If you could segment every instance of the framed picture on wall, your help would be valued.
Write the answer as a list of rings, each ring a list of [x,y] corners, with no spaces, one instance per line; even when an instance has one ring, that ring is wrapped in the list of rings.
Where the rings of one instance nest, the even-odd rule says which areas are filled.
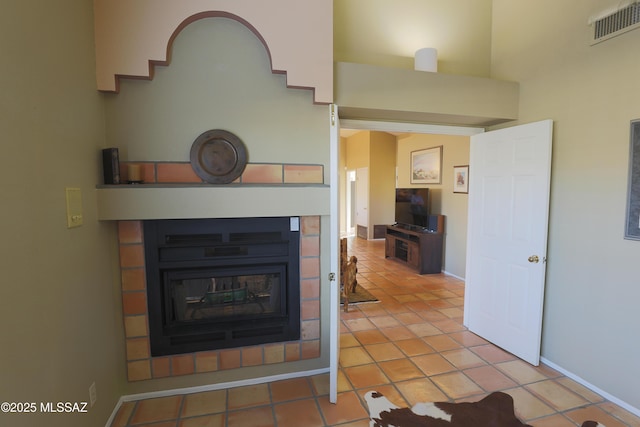
[[[628,186],[627,205],[625,223],[625,239],[640,240],[640,120],[635,120],[631,122],[630,135],[630,149]]]
[[[453,193],[463,193],[467,194],[468,192],[469,169],[469,165],[464,165],[460,166],[454,166],[454,172]]]
[[[441,184],[442,145],[437,147],[435,147],[411,152],[411,184]]]

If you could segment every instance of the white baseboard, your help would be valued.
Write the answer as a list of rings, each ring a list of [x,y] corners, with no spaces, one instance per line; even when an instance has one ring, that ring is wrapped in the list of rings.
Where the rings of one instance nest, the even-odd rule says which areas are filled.
[[[118,412],[123,403],[133,401],[154,398],[188,394],[226,389],[237,387],[253,385],[302,377],[324,374],[329,373],[329,368],[324,368],[320,369],[295,372],[242,380],[191,387],[158,391],[121,396],[119,400],[106,423],[105,427],[110,427]]]
[[[546,365],[563,374],[564,375],[603,397],[609,401],[619,406],[633,414],[640,417],[640,409],[636,408],[616,397],[604,391],[580,377],[543,357],[541,357],[541,361]]]
[[[460,280],[464,282],[465,280],[465,278],[458,276],[449,272],[445,270],[443,270],[442,273],[449,276],[453,277]]]

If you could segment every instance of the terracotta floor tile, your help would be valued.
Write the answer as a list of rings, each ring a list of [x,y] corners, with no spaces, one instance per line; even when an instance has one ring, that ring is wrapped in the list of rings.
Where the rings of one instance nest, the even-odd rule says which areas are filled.
[[[428,354],[426,355],[417,356],[411,358],[412,362],[419,368],[428,376],[436,375],[448,372],[454,371],[455,367],[439,354]]]
[[[596,405],[601,409],[630,426],[640,426],[640,416],[637,416],[618,406],[610,402],[606,401]]]
[[[410,406],[412,406],[420,402],[430,402],[447,401],[448,397],[428,378],[423,378],[397,383],[396,386]],[[396,402],[392,402],[399,406]]]
[[[176,427],[177,421],[165,421],[165,422],[146,424],[140,424],[135,427]]]
[[[572,410],[565,413],[564,415],[581,425],[584,421],[591,420],[596,421],[607,427],[628,427],[626,424],[603,411],[596,406],[589,406],[589,407]]]
[[[340,348],[342,349],[350,347],[352,347],[360,345],[360,344],[357,339],[353,334],[349,333],[343,333],[341,334],[340,335]]]
[[[123,402],[117,413],[115,418],[111,426],[112,427],[125,427],[128,423],[128,421],[136,406],[136,402]]]
[[[353,388],[350,382],[342,369],[338,369],[338,384],[337,389],[338,393],[346,392],[349,391],[353,390]],[[326,395],[327,393],[328,395],[328,389],[327,391]]]
[[[383,305],[376,303],[363,303],[358,306],[362,313],[363,313],[369,318],[389,315],[388,314]]]
[[[390,381],[384,374],[382,370],[375,364],[366,365],[344,368],[344,373],[356,389],[368,387],[372,387],[383,384],[388,384]]]
[[[392,360],[379,363],[380,367],[389,379],[394,382],[398,382],[423,377],[424,375],[421,370],[416,367],[411,361],[405,358],[396,360]]]
[[[421,339],[417,338],[412,339],[397,341],[393,343],[404,352],[409,357],[426,354],[433,353],[436,351]]]
[[[457,349],[444,352],[441,353],[444,358],[445,358],[458,369],[462,370],[478,366],[481,366],[486,364],[484,361],[469,350],[465,348]]]
[[[297,378],[273,382],[269,385],[271,392],[272,399],[274,403],[310,397],[312,397],[313,393],[308,378]]]
[[[411,310],[417,313],[421,313],[424,312],[428,310],[432,310],[433,306],[431,304],[438,300],[433,300],[435,301],[419,301],[402,303]]]
[[[250,386],[238,387],[228,390],[228,409],[233,410],[271,404],[270,399],[268,385],[266,384],[259,384]]]
[[[462,345],[447,335],[442,335],[428,336],[423,338],[427,344],[428,344],[438,351],[442,351],[451,350],[464,347]]]
[[[398,326],[400,325],[400,322],[394,317],[390,315],[385,315],[383,316],[368,317],[370,321],[373,323],[379,328],[384,328]]]
[[[417,336],[412,332],[405,326],[398,326],[394,327],[381,329],[381,332],[390,340],[398,340],[414,338]]]
[[[441,289],[437,290],[433,290],[432,293],[438,297],[443,299],[456,297],[457,295],[446,289]]]
[[[421,300],[425,301],[436,300],[440,298],[433,293],[431,292],[422,292],[420,293],[416,293],[415,296]]]
[[[376,327],[371,321],[366,318],[361,318],[357,319],[349,319],[344,322],[350,331],[354,332],[359,331],[368,330],[372,330],[376,328]]]
[[[439,299],[441,300],[436,300],[428,301],[428,306],[434,308],[441,309],[439,310],[442,314],[442,309],[449,308],[453,307],[451,303],[446,300],[443,300]],[[446,316],[444,317],[448,317],[450,316]]]
[[[451,333],[447,334],[452,338],[461,344],[468,347],[472,347],[486,345],[488,344],[487,341],[471,332],[466,330],[464,331]],[[495,346],[491,345],[492,348],[496,348]]]
[[[325,425],[316,403],[315,399],[306,399],[297,401],[280,404],[276,404],[274,407],[275,417],[278,427],[297,427],[301,426],[316,427],[322,427]]]
[[[556,382],[573,391],[587,400],[593,403],[600,402],[604,401],[603,397],[596,393],[590,390],[578,383],[571,379],[566,377],[556,379]]]
[[[523,361],[518,360],[501,363],[495,365],[497,369],[498,369],[513,379],[520,384],[527,384],[548,379],[547,377],[540,373],[535,368]]]
[[[516,387],[517,383],[512,380],[492,366],[481,366],[465,370],[464,373],[483,389],[490,392]]]
[[[544,401],[550,406],[561,412],[588,404],[589,402],[580,396],[559,384],[553,380],[546,380],[527,385],[526,388],[528,390]]]
[[[381,332],[377,329],[371,330],[354,332],[354,335],[359,342],[363,345],[381,343],[385,342],[389,342],[389,338],[387,337]]]
[[[564,416],[560,414],[550,416],[539,419],[534,420],[535,427],[576,427],[575,423]]]
[[[220,413],[226,411],[227,401],[227,390],[219,390],[217,391],[213,391],[197,393],[185,395],[182,410],[181,417],[191,417],[200,415]]]
[[[427,323],[420,324],[411,324],[406,326],[409,330],[415,334],[416,336],[421,337],[433,336],[442,334],[441,330],[431,324]]]
[[[377,362],[403,358],[405,357],[404,353],[397,347],[392,343],[383,343],[379,344],[374,344],[365,346],[366,351],[370,354],[373,359]]]
[[[440,310],[438,310],[448,318],[462,318],[464,314],[464,310],[462,308],[458,307],[453,307],[449,308],[445,308]],[[450,304],[453,304],[453,301],[449,300],[446,301]]]
[[[169,397],[165,397],[149,399],[141,401],[137,404],[131,420],[131,424],[140,424],[177,419],[178,418],[180,406],[182,402],[182,396],[171,396]]]
[[[445,320],[441,320],[432,322],[433,327],[434,326],[439,330],[447,334],[457,332],[461,332],[466,330],[466,327],[459,321],[451,319],[447,319]]]
[[[413,295],[401,294],[403,295],[395,295],[395,299],[399,302],[401,303],[416,302],[421,300],[417,297],[418,296]]]
[[[432,381],[452,399],[457,399],[483,393],[483,390],[462,372],[453,372],[449,373],[430,377]]]
[[[437,310],[429,310],[427,311],[416,313],[419,315],[426,321],[428,322],[432,322],[445,320],[449,319]]]
[[[324,419],[328,425],[334,425],[352,421],[365,419],[368,423],[368,413],[365,409],[360,400],[355,392],[346,392],[338,395],[337,404],[330,403],[328,399],[319,399],[318,402]]]
[[[329,374],[324,374],[320,375],[315,375],[310,378],[313,391],[316,396],[323,396],[329,394]]]
[[[354,347],[341,350],[339,356],[339,362],[342,367],[348,367],[367,364],[372,363],[374,361],[364,348],[360,347]]]
[[[395,315],[396,319],[403,324],[407,325],[423,323],[424,321],[420,316],[415,313],[411,312],[405,312],[403,313],[399,313]]]
[[[216,414],[214,415],[201,416],[192,418],[187,418],[180,421],[177,427],[225,427],[226,419],[226,414]]]
[[[273,416],[272,409],[270,406],[263,407],[245,410],[229,412],[227,416],[227,425],[230,427],[238,426],[239,427],[245,426],[258,427],[272,427],[276,424]]]
[[[485,360],[490,363],[497,363],[515,360],[516,358],[515,356],[491,344],[483,344],[485,345],[473,346],[470,350],[477,354]]]
[[[528,391],[521,387],[519,387],[512,389],[502,390],[512,396],[514,400],[514,404],[516,415],[521,419],[530,420],[554,414],[555,412],[553,408],[552,408]]]

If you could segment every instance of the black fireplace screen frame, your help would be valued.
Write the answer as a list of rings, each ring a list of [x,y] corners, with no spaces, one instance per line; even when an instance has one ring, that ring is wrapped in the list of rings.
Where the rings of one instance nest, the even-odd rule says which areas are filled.
[[[289,341],[300,340],[300,231],[290,225],[297,222],[287,217],[271,218],[249,218],[166,220],[148,220],[143,222],[150,342],[152,357]],[[254,274],[277,274],[279,278],[279,310],[261,315],[251,314],[194,320],[177,319],[174,314],[171,279]],[[234,304],[232,298],[220,304]]]

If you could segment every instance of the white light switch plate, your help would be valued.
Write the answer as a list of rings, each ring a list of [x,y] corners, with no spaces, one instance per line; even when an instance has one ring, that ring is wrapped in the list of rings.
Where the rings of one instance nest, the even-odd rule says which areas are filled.
[[[67,227],[72,228],[81,226],[83,223],[83,218],[82,203],[81,192],[80,188],[65,188],[66,196],[67,218]]]

